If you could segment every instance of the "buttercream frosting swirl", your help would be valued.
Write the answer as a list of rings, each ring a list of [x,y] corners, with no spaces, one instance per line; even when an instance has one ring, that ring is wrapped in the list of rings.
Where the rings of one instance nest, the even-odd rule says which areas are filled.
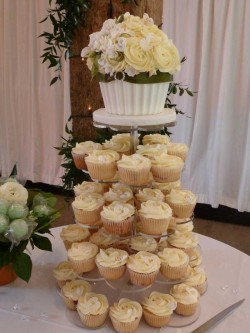
[[[71,263],[68,261],[62,261],[57,265],[53,271],[53,275],[56,280],[62,281],[73,280],[77,278],[78,276],[78,275],[74,270],[72,267]]]
[[[173,312],[177,306],[177,302],[176,301],[171,295],[158,292],[154,291],[149,296],[145,298],[143,303],[142,304],[143,308],[154,314],[158,316],[170,316]]]
[[[130,204],[122,202],[117,201],[113,201],[110,205],[106,206],[103,206],[103,210],[101,212],[101,217],[103,217],[109,220],[114,221],[118,221],[116,222],[122,221],[128,218],[129,218],[135,214],[135,207]]]
[[[161,262],[158,256],[146,251],[140,251],[135,254],[129,256],[127,263],[127,267],[132,270],[139,273],[151,273],[159,270]]]
[[[84,181],[80,184],[75,185],[73,189],[76,196],[80,195],[81,194],[98,193],[102,194],[103,192],[103,188],[102,184],[94,182]]]
[[[83,314],[88,315],[99,315],[104,313],[108,310],[109,306],[108,300],[106,296],[102,294],[98,294],[93,292],[87,292],[86,294],[82,296],[78,299],[77,310],[78,311]]]
[[[179,249],[169,248],[164,248],[162,251],[158,252],[158,257],[160,258],[161,262],[166,264],[170,266],[171,267],[177,267],[183,265],[188,264],[189,260],[189,258],[187,254],[183,251]]]
[[[182,283],[180,284],[174,285],[170,290],[170,295],[172,295],[177,302],[187,305],[196,303],[199,299],[199,292],[193,287],[186,285],[188,284]]]
[[[169,136],[156,133],[157,134],[149,134],[144,136],[142,141],[143,143],[143,145],[150,144],[169,144],[170,140]]]
[[[189,273],[189,275],[187,279],[185,279],[184,283],[188,285],[193,287],[198,286],[206,282],[207,278],[207,277],[203,268],[201,267],[193,267],[195,268],[190,268]]]
[[[68,250],[68,255],[69,259],[77,260],[81,260],[88,259],[95,257],[98,252],[98,246],[90,242],[81,242],[79,243],[73,243],[71,247]]]
[[[106,149],[108,150],[94,150],[85,158],[86,162],[98,163],[98,164],[115,162],[115,161],[119,160],[120,156],[119,155],[116,151],[110,150]]]
[[[62,240],[66,240],[70,242],[77,242],[81,240],[86,239],[90,234],[89,230],[87,228],[83,228],[75,224],[71,224],[73,225],[68,225],[67,227],[63,227],[61,232],[60,235],[60,236]]]
[[[101,247],[102,246],[106,247],[111,245],[115,243],[119,240],[119,236],[118,235],[114,235],[109,233],[102,227],[96,232],[91,235],[90,240],[93,243]]]
[[[91,193],[87,194],[80,194],[79,196],[75,197],[74,202],[73,200],[72,205],[74,208],[87,210],[88,211],[92,211],[104,205],[105,201],[103,195],[102,195],[99,193]]]
[[[120,249],[116,249],[111,247],[112,248],[104,249],[106,250],[100,249],[100,251],[96,257],[96,262],[100,264],[101,266],[114,268],[122,266],[126,264],[128,257],[128,253],[125,251]]]
[[[179,179],[178,181],[172,182],[163,183],[153,182],[152,184],[152,188],[159,189],[165,193],[166,194],[168,194],[171,190],[172,189],[174,188],[179,189],[181,187],[181,183]]]
[[[121,186],[117,187],[114,187],[116,188],[110,187],[108,192],[104,193],[104,197],[105,201],[111,202],[114,201],[128,202],[128,201],[133,199],[133,193],[131,189],[126,186]]]
[[[164,202],[151,200],[149,200],[141,203],[141,207],[138,211],[139,216],[143,216],[147,218],[159,219],[163,219],[170,218],[172,215],[172,210],[168,204]]]
[[[83,141],[85,142],[76,143],[76,146],[72,148],[72,151],[73,153],[78,155],[87,154],[93,151],[94,150],[100,150],[102,149],[102,145],[99,143],[98,143],[91,141]]]
[[[148,200],[160,201],[164,202],[165,198],[164,194],[159,190],[158,189],[144,188],[143,189],[139,189],[138,193],[135,196],[138,201],[143,202],[147,201]]]
[[[134,154],[127,156],[128,155],[123,155],[121,159],[117,163],[118,167],[129,168],[150,168],[151,166],[151,161],[147,158],[139,154]]]
[[[157,241],[153,238],[151,237],[147,237],[143,235],[139,235],[139,236],[132,237],[129,243],[129,245],[131,249],[139,252],[140,251],[155,252],[157,249],[158,245]]]
[[[171,154],[175,155],[176,152],[177,155],[178,157],[178,153],[187,153],[188,151],[188,146],[184,143],[179,143],[169,142],[167,146],[168,149],[168,153]]]
[[[92,288],[88,281],[82,280],[72,280],[72,281],[65,282],[67,283],[62,287],[62,293],[64,296],[73,300],[76,301],[83,295],[88,292],[91,291]]]
[[[187,248],[191,248],[195,247],[198,243],[198,240],[196,235],[191,232],[183,232],[175,231],[174,233],[169,235],[168,240],[168,241],[171,245],[175,247],[180,248],[186,249]]]
[[[196,202],[196,197],[194,193],[188,190],[180,189],[172,189],[168,195],[166,195],[166,201],[175,204],[195,204]]]
[[[110,314],[112,317],[120,322],[128,323],[136,320],[142,316],[142,308],[140,304],[136,301],[131,300],[126,298],[121,298],[118,303],[116,301],[110,308]]]
[[[155,166],[170,167],[177,167],[181,169],[184,167],[184,163],[182,159],[180,157],[172,155],[169,155],[165,153],[160,154],[162,155],[155,155],[154,158],[151,159],[152,165],[153,166],[157,165]]]
[[[159,155],[163,153],[163,152],[167,153],[167,145],[165,144],[148,144],[144,145],[138,145],[136,151],[136,153],[140,154],[151,159],[153,157],[157,155]]]
[[[106,140],[103,144],[104,149],[108,149],[113,150],[119,153],[128,153],[130,150],[130,141],[126,140],[120,141],[112,140],[112,139],[110,140]]]

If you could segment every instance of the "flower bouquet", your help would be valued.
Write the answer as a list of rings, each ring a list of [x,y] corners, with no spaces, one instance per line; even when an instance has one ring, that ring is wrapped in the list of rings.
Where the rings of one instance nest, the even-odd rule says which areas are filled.
[[[28,244],[30,243],[32,249],[36,247],[43,250],[52,251],[52,246],[50,240],[42,234],[49,233],[52,222],[60,216],[59,211],[55,209],[56,199],[51,193],[40,192],[35,194],[32,199],[26,188],[22,185],[14,178],[10,178],[0,183],[0,270],[7,266],[11,267],[17,276],[28,282],[30,278],[32,269],[32,262],[30,257],[26,250]]]
[[[164,32],[159,29],[148,15],[144,14],[142,18],[126,13],[115,19],[109,19],[104,22],[101,30],[90,35],[89,45],[82,50],[81,54],[82,58],[87,58],[87,65],[91,72],[93,77],[97,77],[99,81],[105,105],[107,111],[113,114],[123,114],[123,111],[117,112],[122,108],[121,104],[126,104],[124,114],[130,115],[151,114],[160,113],[163,109],[168,90],[169,82],[173,80],[173,74],[180,70],[180,59],[178,51],[173,43]],[[137,106],[128,106],[128,101],[135,98],[135,91],[143,88],[143,92],[139,92]],[[145,97],[154,96],[153,102]],[[116,100],[116,106],[109,102]],[[122,96],[125,88],[126,98]],[[141,113],[138,108],[145,109]]]

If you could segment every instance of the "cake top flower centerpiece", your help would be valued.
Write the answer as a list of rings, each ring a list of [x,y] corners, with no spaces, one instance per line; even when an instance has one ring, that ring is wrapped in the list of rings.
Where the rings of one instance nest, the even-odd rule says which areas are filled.
[[[115,19],[109,19],[104,22],[100,31],[92,33],[90,37],[89,45],[82,50],[81,54],[82,58],[87,58],[87,65],[90,70],[93,77],[97,77],[98,80],[102,82],[118,79],[133,83],[155,83],[172,81],[174,73],[180,70],[181,63],[178,51],[173,43],[162,30],[158,28],[148,14],[144,14],[142,18],[132,15],[128,12]]]

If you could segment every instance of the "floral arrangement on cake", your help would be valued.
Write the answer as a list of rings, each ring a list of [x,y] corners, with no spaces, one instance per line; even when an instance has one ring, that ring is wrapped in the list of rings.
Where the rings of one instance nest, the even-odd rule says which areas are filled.
[[[30,243],[32,249],[36,247],[42,250],[52,251],[52,246],[50,240],[42,234],[49,233],[52,222],[60,216],[59,211],[55,209],[56,199],[52,194],[43,192],[33,193],[33,197],[24,186],[17,181],[16,178],[8,178],[0,182],[0,270],[7,266],[14,270],[15,274],[24,280],[28,282],[30,278],[32,269],[32,262],[30,256],[26,250],[28,244]]]
[[[82,50],[81,54],[82,58],[87,58],[87,65],[91,72],[93,77],[97,77],[101,81],[109,81],[115,79],[120,79],[134,83],[149,83],[168,82],[173,80],[172,75],[180,70],[181,64],[179,53],[176,47],[163,31],[158,28],[148,14],[144,14],[142,18],[132,15],[128,12],[115,19],[109,19],[104,22],[100,31],[92,33],[90,37],[89,45]]]

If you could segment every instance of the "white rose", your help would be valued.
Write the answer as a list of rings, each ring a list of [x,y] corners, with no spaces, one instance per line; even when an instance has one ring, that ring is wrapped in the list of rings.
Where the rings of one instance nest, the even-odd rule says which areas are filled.
[[[161,72],[167,72],[171,74],[174,74],[175,72],[180,70],[180,59],[179,54],[177,49],[172,42],[169,39],[168,43],[161,44],[157,46],[155,46],[152,50],[153,57],[157,67]]]
[[[11,203],[13,202],[18,203],[24,206],[27,204],[28,197],[28,193],[27,189],[20,184],[16,182],[6,182],[6,183],[0,186],[0,198],[6,199],[7,201]]]

